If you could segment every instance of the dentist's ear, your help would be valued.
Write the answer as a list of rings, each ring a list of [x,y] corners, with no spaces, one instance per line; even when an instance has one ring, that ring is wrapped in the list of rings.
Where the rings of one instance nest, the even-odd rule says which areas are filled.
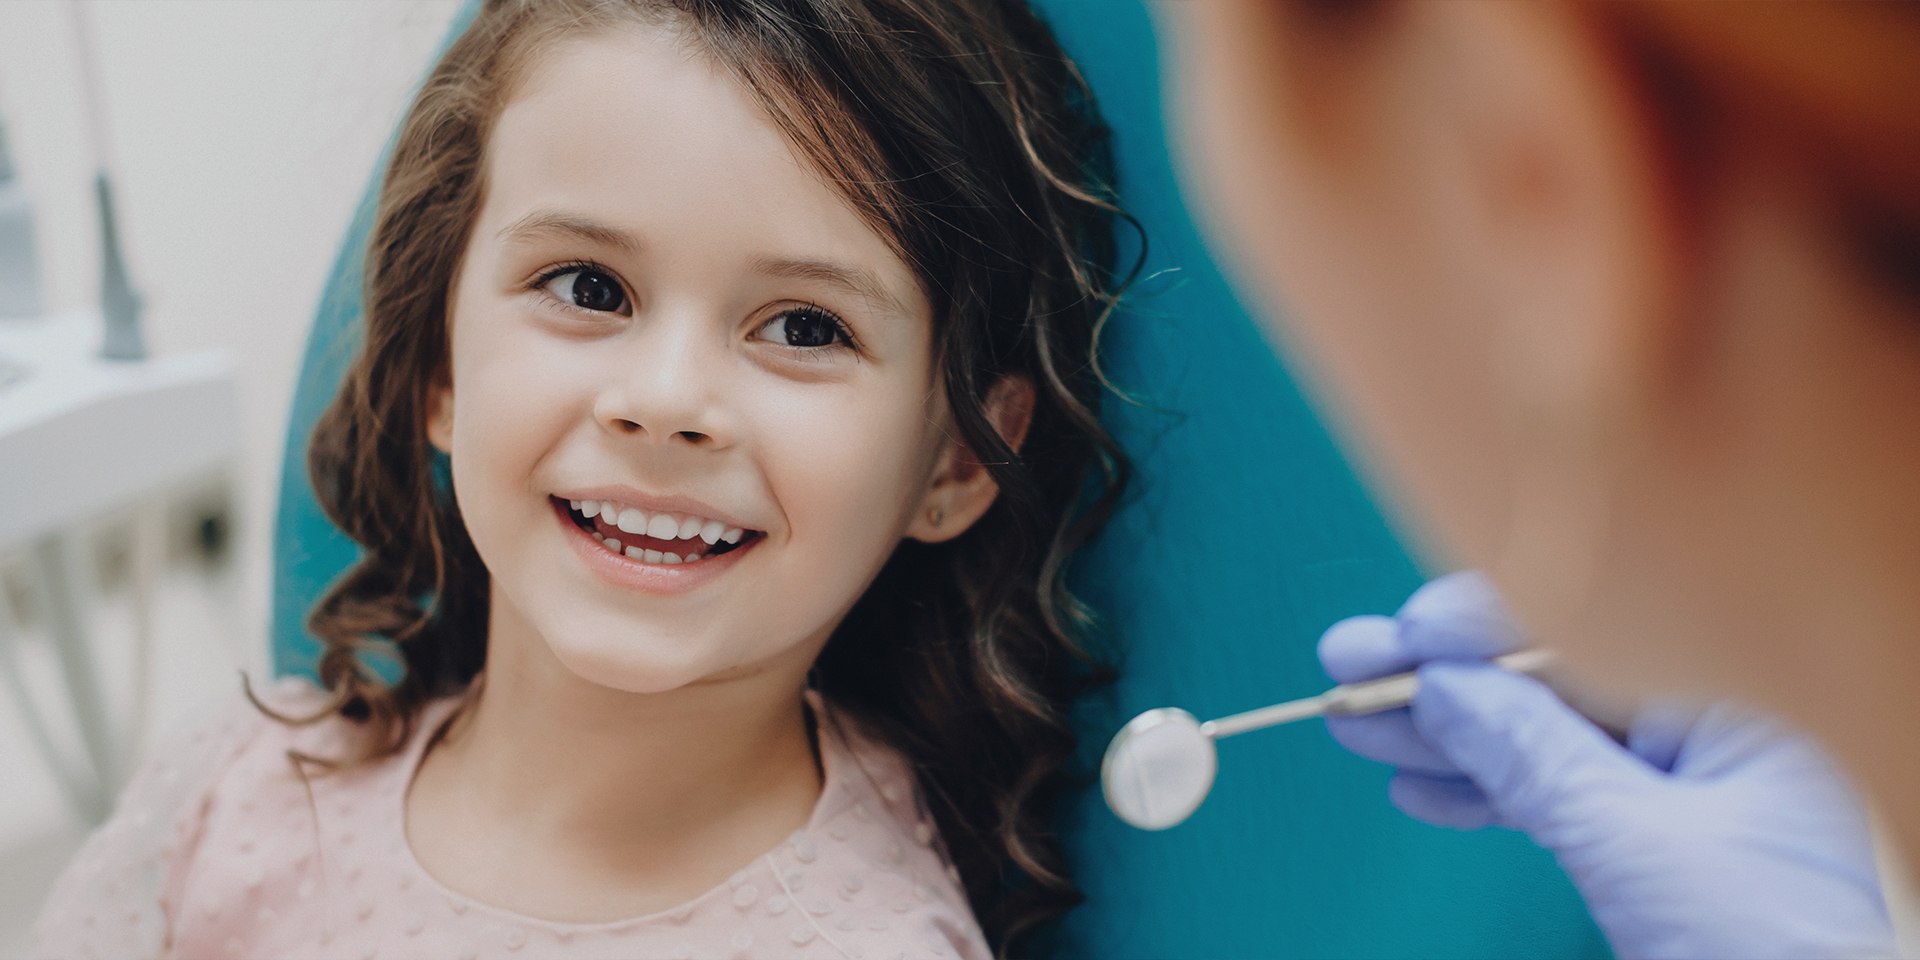
[[[991,506],[1000,491],[990,472],[961,439],[951,438],[940,453],[927,492],[906,531],[908,537],[928,543],[946,542],[969,529]],[[1035,401],[1034,385],[1024,376],[1007,376],[990,388],[985,404],[984,414],[1007,445],[1016,452],[1021,449],[1031,424]]]

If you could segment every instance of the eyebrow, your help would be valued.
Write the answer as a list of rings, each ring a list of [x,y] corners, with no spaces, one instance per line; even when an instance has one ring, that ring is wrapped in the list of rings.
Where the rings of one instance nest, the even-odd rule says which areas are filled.
[[[523,217],[499,231],[496,238],[511,243],[553,236],[577,239],[629,253],[637,252],[641,245],[635,237],[619,229],[589,218],[560,212],[537,210]]]
[[[823,260],[764,257],[759,257],[752,261],[752,267],[761,274],[772,277],[820,282],[837,287],[862,297],[875,304],[906,313],[907,307],[889,292],[871,271]]]

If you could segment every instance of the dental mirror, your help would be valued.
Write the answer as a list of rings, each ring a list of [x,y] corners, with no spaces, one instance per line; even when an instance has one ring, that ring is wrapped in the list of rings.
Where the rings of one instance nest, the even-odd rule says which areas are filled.
[[[1319,695],[1203,722],[1184,709],[1165,707],[1148,710],[1132,719],[1112,739],[1103,758],[1100,774],[1106,803],[1122,821],[1142,830],[1164,830],[1184,822],[1204,803],[1218,771],[1216,741],[1239,734],[1319,716],[1368,714],[1408,705],[1419,685],[1415,673],[1404,673],[1363,682],[1336,686]],[[1493,662],[1512,671],[1531,674],[1543,669],[1553,658],[1544,650],[1523,650],[1496,658]]]
[[[1209,793],[1217,771],[1217,756],[1212,740],[1195,716],[1183,709],[1168,707],[1149,710],[1132,719],[1112,740],[1102,762],[1101,780],[1107,804],[1125,822],[1140,829],[1161,830],[1181,823],[1195,812]]]

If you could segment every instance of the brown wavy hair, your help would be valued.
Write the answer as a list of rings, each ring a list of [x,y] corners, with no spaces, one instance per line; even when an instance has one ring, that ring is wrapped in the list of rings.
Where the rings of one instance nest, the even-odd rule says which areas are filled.
[[[465,688],[484,664],[489,582],[425,435],[427,399],[447,375],[449,293],[485,188],[485,145],[500,108],[545,49],[575,34],[639,23],[671,28],[732,72],[826,180],[842,192],[915,273],[934,306],[936,361],[959,436],[997,481],[1000,497],[971,530],[945,545],[903,542],[827,644],[812,673],[817,689],[910,760],[987,937],[1003,951],[1015,936],[1080,900],[1049,822],[1074,742],[1064,714],[1073,697],[1107,671],[1084,643],[1091,616],[1062,583],[1069,554],[1105,521],[1127,480],[1127,462],[1096,416],[1104,385],[1096,358],[1100,332],[1141,261],[1116,271],[1116,221],[1139,227],[1114,204],[1108,136],[1087,85],[1040,18],[1020,0],[488,0],[436,65],[405,117],[382,183],[366,264],[364,341],[339,392],[316,426],[308,453],[311,479],[325,512],[365,553],[319,601],[307,624],[323,644],[317,673],[334,698],[318,718],[344,714],[368,731],[360,755],[320,762],[333,768],[391,755],[406,741],[424,701]],[[1023,450],[1010,450],[983,412],[988,389],[1008,376],[1029,378],[1038,396]]]

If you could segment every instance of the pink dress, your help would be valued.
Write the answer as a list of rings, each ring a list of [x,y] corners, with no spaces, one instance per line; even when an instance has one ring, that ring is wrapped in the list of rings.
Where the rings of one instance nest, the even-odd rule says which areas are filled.
[[[461,896],[438,883],[414,859],[403,832],[403,797],[431,736],[460,701],[450,697],[429,704],[402,753],[343,775],[309,775],[313,799],[287,759],[289,748],[333,756],[346,722],[335,718],[307,728],[287,728],[245,705],[150,762],[127,790],[111,819],[90,838],[56,884],[36,927],[33,957],[109,960],[141,958],[481,958],[984,958],[990,955],[901,756],[837,723],[819,724],[825,787],[807,826],[700,897],[668,911],[609,923],[560,923],[526,917]],[[263,700],[287,710],[308,710],[321,694],[305,681],[281,681]]]

